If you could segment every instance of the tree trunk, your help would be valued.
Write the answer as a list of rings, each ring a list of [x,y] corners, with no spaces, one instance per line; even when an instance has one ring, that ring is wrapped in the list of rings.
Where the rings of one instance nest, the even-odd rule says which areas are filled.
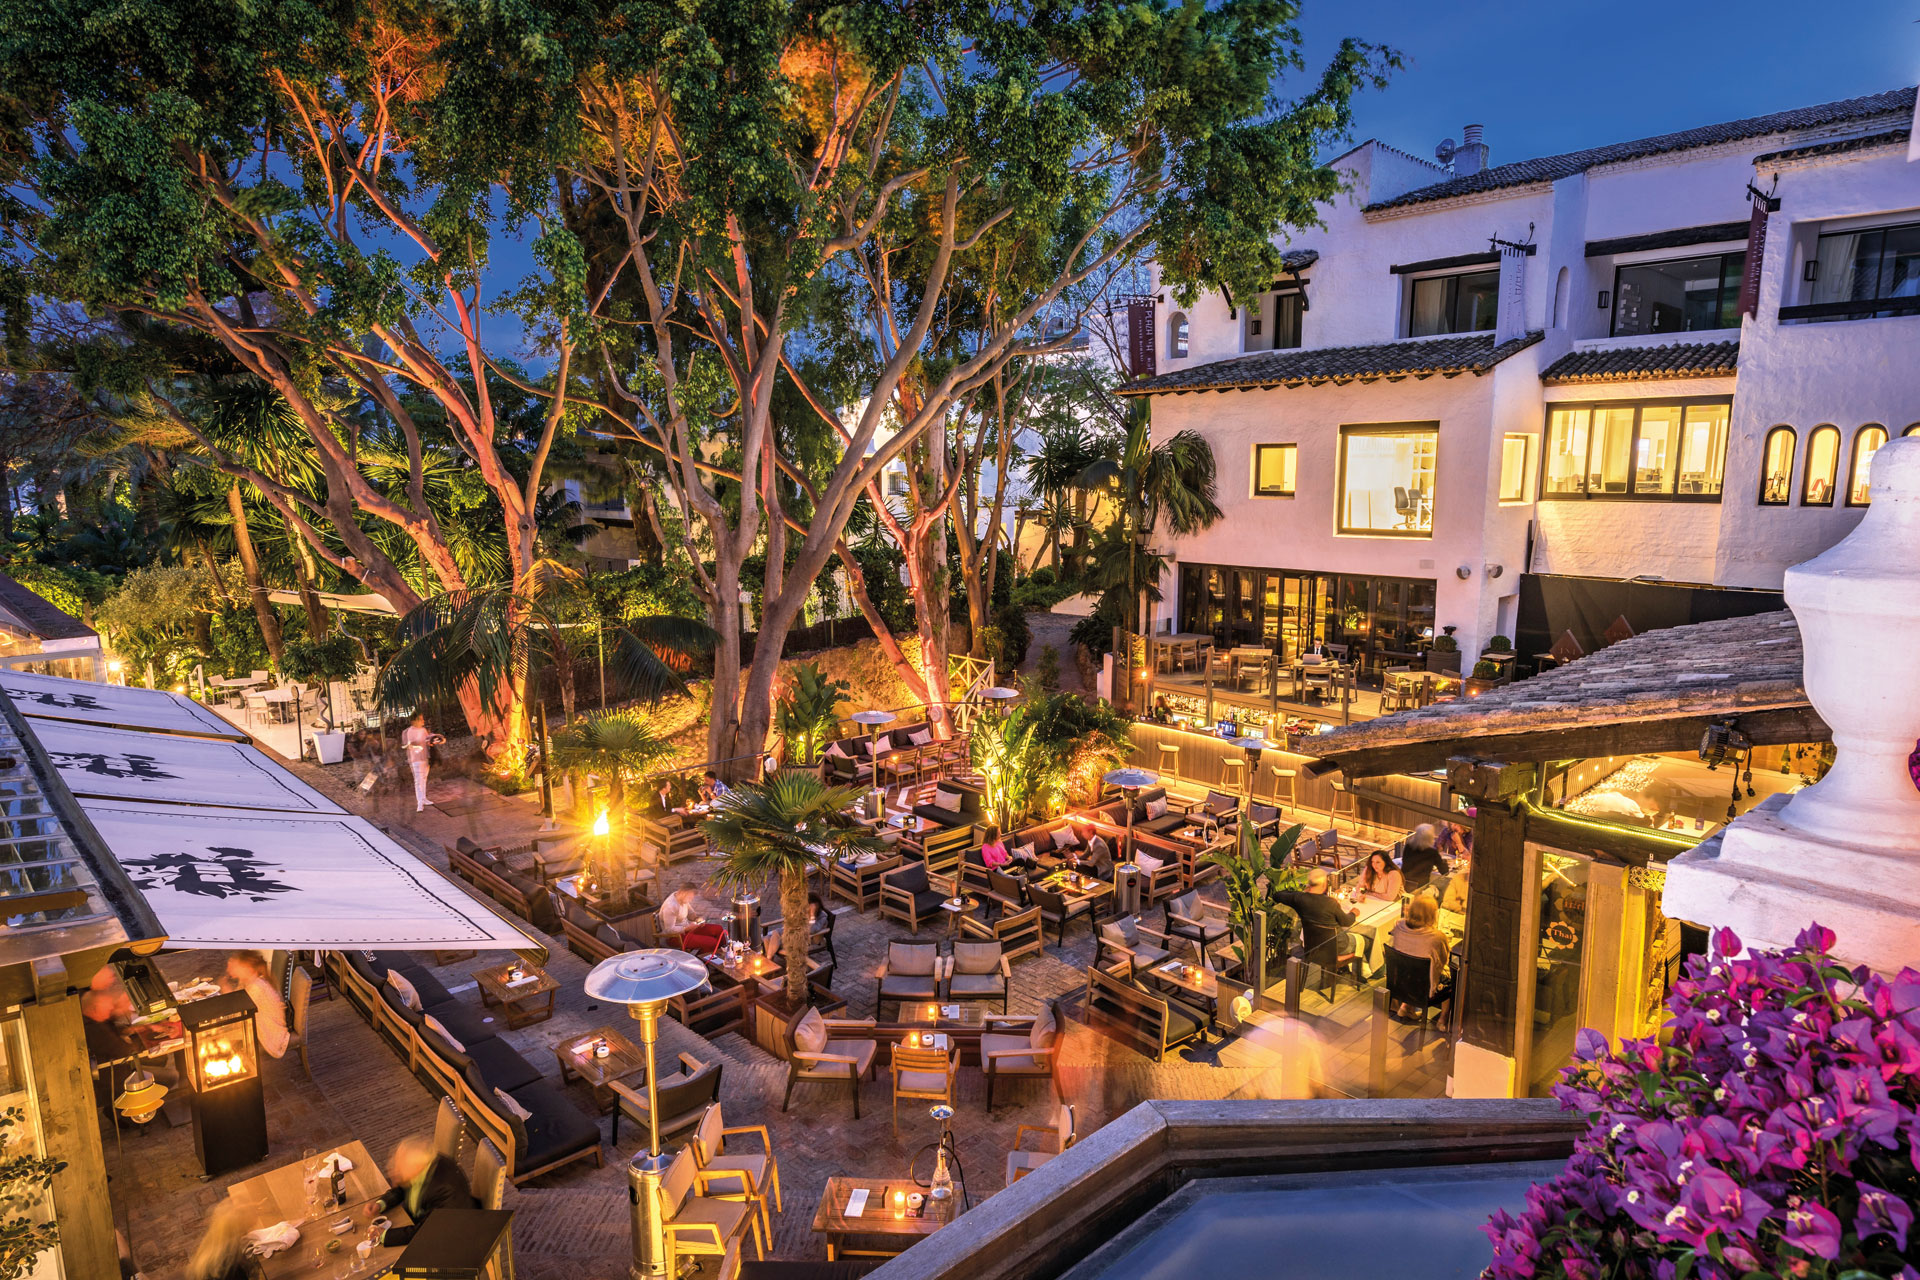
[[[253,608],[272,662],[277,668],[283,658],[284,644],[279,621],[271,606],[250,531],[239,484],[235,483],[227,490],[227,503],[232,520],[238,552]]]
[[[803,872],[791,869],[782,873],[780,887],[783,926],[782,947],[785,963],[785,990],[790,1010],[798,1010],[808,1003],[810,996],[808,980],[808,959],[811,929],[808,919],[807,877]]]
[[[328,622],[327,614],[319,599],[315,585],[318,579],[317,566],[307,545],[305,539],[295,534],[292,539],[298,557],[299,573],[299,590],[306,613],[310,639],[317,642],[323,640],[327,636]]]
[[[719,763],[734,755],[737,743],[742,740],[740,719],[742,690],[740,609],[737,603],[740,565],[727,548],[717,549],[714,578],[715,599],[708,618],[716,633],[710,701],[707,758],[719,769]],[[761,649],[770,643],[777,649],[783,642],[785,629],[771,636],[763,620],[759,641]]]

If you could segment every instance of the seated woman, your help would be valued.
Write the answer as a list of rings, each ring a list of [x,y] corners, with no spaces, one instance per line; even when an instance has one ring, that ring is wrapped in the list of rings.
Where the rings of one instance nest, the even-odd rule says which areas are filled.
[[[1403,877],[1390,856],[1385,850],[1376,850],[1368,858],[1366,865],[1354,887],[1358,897],[1392,901],[1397,900],[1403,891]]]
[[[1465,912],[1469,889],[1470,872],[1466,869],[1462,869],[1450,877],[1447,882],[1445,893],[1440,903],[1441,909],[1454,912]]]
[[[1444,1005],[1453,993],[1449,966],[1450,940],[1437,924],[1437,906],[1432,895],[1421,893],[1409,900],[1403,920],[1394,927],[1389,939],[1390,950],[1425,959],[1429,965],[1429,1005]]]
[[[981,855],[984,865],[994,870],[1004,870],[1010,860],[1010,854],[1005,844],[1001,839],[998,827],[990,824],[985,829],[985,839],[981,849]]]
[[[717,924],[708,923],[698,909],[695,892],[692,888],[682,888],[674,891],[660,909],[660,927],[663,944],[701,955],[714,953],[726,939],[725,929]]]

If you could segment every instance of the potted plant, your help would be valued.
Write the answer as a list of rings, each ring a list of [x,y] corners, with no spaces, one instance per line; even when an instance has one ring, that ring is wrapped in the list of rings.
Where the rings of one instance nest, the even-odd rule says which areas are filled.
[[[336,729],[332,691],[333,682],[352,679],[363,659],[359,642],[343,632],[334,632],[321,639],[290,639],[285,644],[279,666],[282,675],[295,682],[317,684],[324,694],[319,705],[326,724],[326,730],[315,729],[312,736],[317,761],[324,765],[341,763],[344,758],[346,733]]]
[[[1920,1126],[1920,1073],[1915,1059],[1920,974],[1908,967],[1892,978],[1838,964],[1831,955],[1835,934],[1816,925],[1800,934],[1791,950],[1742,954],[1740,940],[1725,929],[1716,934],[1713,955],[1692,957],[1667,1002],[1669,1021],[1658,1037],[1624,1040],[1614,1052],[1594,1029],[1579,1032],[1574,1061],[1552,1090],[1564,1109],[1587,1116],[1588,1126],[1562,1173],[1530,1190],[1522,1213],[1497,1212],[1484,1229],[1493,1242],[1492,1280],[1576,1280],[1646,1276],[1858,1278],[1912,1276],[1920,1184],[1911,1143]]]
[[[789,926],[808,918],[808,876],[815,870],[825,871],[830,861],[869,852],[882,855],[891,849],[878,833],[857,823],[850,812],[860,793],[858,788],[829,786],[813,773],[800,769],[783,769],[759,783],[741,783],[719,799],[701,829],[723,858],[714,876],[722,888],[759,892],[776,885],[781,905],[781,919]],[[785,969],[782,999],[785,1014],[796,1014],[810,1001],[808,974],[809,929],[786,926],[781,937]]]
[[[1303,827],[1298,824],[1282,832],[1262,851],[1253,824],[1243,817],[1235,846],[1210,852],[1206,859],[1221,870],[1221,882],[1228,898],[1228,925],[1233,939],[1231,951],[1240,968],[1242,978],[1258,992],[1266,989],[1268,966],[1288,954],[1295,917],[1291,911],[1277,910],[1277,894],[1299,886],[1297,872],[1288,863]]]
[[[1461,669],[1461,656],[1453,633],[1457,630],[1457,626],[1445,626],[1442,635],[1435,637],[1426,656],[1426,668],[1428,672],[1458,675]]]
[[[1466,697],[1475,697],[1502,684],[1499,665],[1490,660],[1483,658],[1476,662],[1469,677],[1464,682]]]

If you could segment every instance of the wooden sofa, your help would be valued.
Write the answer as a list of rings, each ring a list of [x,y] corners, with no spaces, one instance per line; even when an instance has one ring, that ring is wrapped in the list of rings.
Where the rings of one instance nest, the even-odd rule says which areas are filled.
[[[554,899],[562,933],[570,950],[591,963],[597,963],[623,951],[661,946],[657,933],[657,908],[647,907],[615,917],[604,916],[586,904],[565,894],[555,894]]]
[[[829,895],[844,898],[862,912],[879,903],[884,876],[902,864],[903,857],[896,855],[875,858],[872,862],[846,862],[836,859],[829,863]]]
[[[1168,1050],[1200,1036],[1207,1026],[1207,1014],[1182,1002],[1150,991],[1125,974],[1128,966],[1114,966],[1122,972],[1114,974],[1096,965],[1088,968],[1085,1010],[1089,1024],[1103,1027],[1159,1062]]]
[[[445,849],[451,870],[480,891],[542,930],[551,933],[558,930],[558,921],[551,904],[547,888],[536,876],[509,868],[504,853],[478,846],[464,837],[455,845]]]

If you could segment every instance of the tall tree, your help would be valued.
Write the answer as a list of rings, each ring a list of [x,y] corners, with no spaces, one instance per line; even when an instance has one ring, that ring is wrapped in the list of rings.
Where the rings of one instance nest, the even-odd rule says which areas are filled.
[[[957,409],[1012,362],[1050,349],[1034,321],[1138,247],[1154,246],[1176,291],[1220,284],[1250,296],[1276,275],[1280,229],[1311,223],[1340,180],[1317,156],[1322,143],[1346,129],[1352,92],[1384,74],[1394,55],[1349,41],[1307,93],[1283,103],[1270,90],[1275,74],[1303,66],[1293,6],[1273,0],[1081,5],[868,4],[836,7],[691,2],[670,9],[618,6],[625,25],[581,82],[587,143],[571,163],[563,205],[588,252],[588,296],[604,301],[608,415],[666,458],[677,507],[706,530],[711,559],[693,554],[718,644],[709,752],[715,757],[755,758],[765,741],[781,647],[818,575],[843,548],[848,516],[897,458],[926,473],[928,499],[911,519],[949,500],[956,480],[945,432]],[[784,469],[770,411],[780,377],[794,377],[795,350],[858,343],[867,369],[851,396],[808,395],[845,441],[839,462],[806,492],[812,514],[791,550],[776,475]],[[987,260],[1018,245],[1019,284],[965,341],[929,348],[942,312],[957,304],[988,314],[966,285],[994,278]],[[737,611],[743,565],[765,543],[759,638],[743,672]],[[942,520],[909,537],[908,567],[924,600],[940,597]],[[811,326],[809,300],[825,288],[858,300],[859,324]]]
[[[205,337],[282,398],[322,479],[313,491],[291,483],[202,437],[204,456],[260,493],[301,543],[303,587],[316,559],[380,592],[404,612],[431,596],[470,588],[459,550],[427,496],[426,405],[494,504],[513,583],[532,570],[543,461],[565,417],[582,276],[577,246],[565,229],[542,220],[553,207],[553,168],[574,135],[567,82],[575,66],[550,30],[559,19],[536,6],[488,6],[216,0],[184,7],[161,0],[84,0],[66,7],[0,0],[0,157],[13,236],[6,268],[10,296],[70,300]],[[461,377],[491,366],[488,284],[497,229],[531,224],[536,275],[503,301],[518,321],[499,326],[503,338],[524,325],[551,354],[554,372],[543,421],[533,440],[508,440],[486,376]],[[372,418],[388,424],[400,442],[403,483],[378,484],[358,446]],[[461,696],[473,727],[503,742],[519,728],[517,693],[486,705],[469,686]],[[141,369],[160,406],[170,405],[170,371],[161,361]],[[404,566],[377,526],[406,542],[416,565]],[[139,368],[136,350],[122,347],[125,367]]]

